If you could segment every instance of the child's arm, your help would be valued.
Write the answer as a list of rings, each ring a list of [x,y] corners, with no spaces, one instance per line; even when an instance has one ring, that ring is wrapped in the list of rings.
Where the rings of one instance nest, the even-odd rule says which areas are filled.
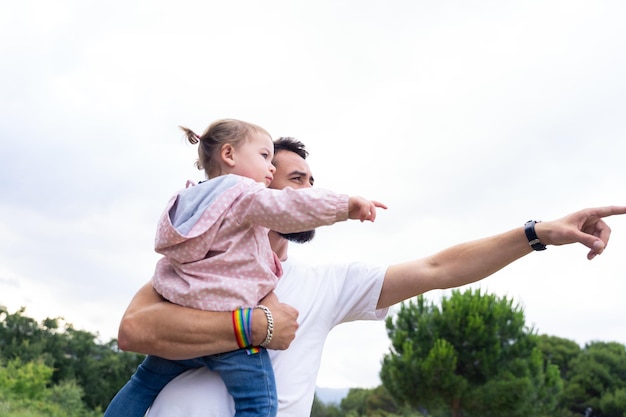
[[[376,217],[376,208],[387,208],[384,204],[361,197],[338,194],[328,190],[316,188],[297,189],[287,188],[280,190],[261,188],[257,184],[246,193],[237,203],[236,207],[232,208],[231,215],[241,223],[255,224],[282,233],[289,233],[305,231],[351,219],[363,221],[374,221]]]

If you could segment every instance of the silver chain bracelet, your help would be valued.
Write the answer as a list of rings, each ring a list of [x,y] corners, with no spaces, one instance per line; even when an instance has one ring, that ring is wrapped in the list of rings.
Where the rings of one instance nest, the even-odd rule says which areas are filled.
[[[267,331],[265,340],[258,346],[260,346],[265,348],[270,342],[273,336],[274,326],[273,317],[271,311],[266,306],[262,305],[258,305],[255,307],[261,309],[265,313],[267,321]]]

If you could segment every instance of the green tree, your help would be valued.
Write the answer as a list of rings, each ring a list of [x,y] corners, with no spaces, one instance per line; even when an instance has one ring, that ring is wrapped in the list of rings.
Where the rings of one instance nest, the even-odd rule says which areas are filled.
[[[41,399],[45,389],[50,381],[53,372],[52,368],[45,365],[42,361],[31,362],[23,363],[19,358],[8,361],[5,365],[0,365],[0,388],[5,392],[13,395],[30,399]]]
[[[563,402],[572,412],[581,414],[591,407],[591,417],[623,417],[626,409],[626,346],[615,342],[594,342],[586,345],[582,351],[571,363],[563,394]]]
[[[334,404],[325,404],[318,399],[317,394],[314,399],[311,412],[310,417],[341,417],[342,414],[338,406]]]
[[[65,381],[58,385],[51,385],[51,377],[54,371],[40,360],[24,363],[19,359],[14,359],[5,364],[0,364],[0,415],[4,417],[93,417],[101,415],[100,410],[88,411],[82,400],[83,392],[81,387],[72,381]]]
[[[91,408],[105,408],[111,399],[130,377],[142,359],[144,355],[118,351],[116,342],[113,340],[105,344],[97,343],[96,336],[89,332],[74,329],[72,325],[66,325],[64,331],[54,336],[54,348],[50,347],[56,370],[52,380],[56,383],[66,380],[75,380],[83,389],[85,393],[83,400]]]
[[[337,416],[352,417],[422,417],[423,415],[407,406],[399,406],[393,397],[387,391],[382,385],[372,389],[351,388],[346,397],[342,399]]]
[[[581,347],[574,341],[555,336],[541,335],[538,338],[538,346],[545,359],[552,364],[556,365],[559,369],[562,378],[566,379],[570,371],[572,361],[578,357],[582,351]]]
[[[143,358],[143,355],[119,351],[115,339],[103,344],[97,341],[97,335],[89,332],[75,329],[61,318],[47,318],[40,323],[26,316],[24,307],[11,315],[6,308],[0,306],[0,359],[7,361],[18,359],[25,363],[40,361],[52,369],[51,385],[74,381],[84,392],[83,400],[90,409],[104,409],[110,400],[129,378]]]
[[[580,346],[575,342],[571,340],[555,336],[545,335],[538,336],[538,346],[543,355],[546,364],[553,364],[559,368],[561,378],[565,386],[568,382],[569,376],[571,372],[572,362],[581,354],[582,350]],[[569,407],[563,395],[559,395],[558,415],[555,413],[555,417],[559,416],[566,417],[580,416],[582,414],[569,411],[571,407]]]
[[[405,407],[398,405],[396,401],[386,389],[383,385],[381,385],[368,391],[368,395],[366,398],[366,415],[374,416],[378,413],[384,412],[384,415],[394,415],[401,412]]]
[[[365,416],[367,406],[366,401],[369,394],[369,390],[361,388],[351,388],[348,393],[342,400],[340,404],[340,408],[344,413],[344,415]]]
[[[35,320],[24,315],[25,309],[24,307],[11,315],[5,307],[0,305],[0,353],[3,358],[7,359],[20,358],[23,362],[28,362],[46,357],[46,331]]]
[[[550,415],[557,407],[556,400],[562,388],[562,383],[557,366],[545,362],[537,346],[537,338],[526,325],[522,309],[505,297],[499,298],[494,295],[482,294],[480,290],[462,292],[455,290],[449,298],[443,298],[440,306],[427,302],[423,296],[402,304],[397,316],[386,319],[387,329],[392,345],[390,353],[385,355],[380,375],[386,389],[401,403],[407,403],[414,407],[423,406],[433,415],[479,415],[485,417],[506,415],[510,417],[532,415],[537,416]]]
[[[626,417],[626,389],[621,388],[605,394],[601,397],[600,404],[600,408],[604,416],[611,417]]]

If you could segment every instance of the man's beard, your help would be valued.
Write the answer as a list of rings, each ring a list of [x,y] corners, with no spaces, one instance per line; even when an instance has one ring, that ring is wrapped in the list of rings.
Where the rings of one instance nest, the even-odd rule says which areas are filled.
[[[298,243],[305,243],[311,241],[314,237],[316,229],[302,232],[292,233],[279,233],[280,236],[286,239],[291,242]]]

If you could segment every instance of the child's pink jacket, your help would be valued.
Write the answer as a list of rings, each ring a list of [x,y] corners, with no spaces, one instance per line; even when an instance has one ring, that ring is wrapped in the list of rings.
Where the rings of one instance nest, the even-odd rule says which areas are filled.
[[[231,311],[241,307],[254,307],[266,295],[273,290],[282,272],[279,262],[269,244],[268,229],[283,233],[300,232],[346,220],[348,216],[348,196],[314,188],[273,190],[248,178],[235,175],[220,176],[183,190],[171,199],[159,222],[154,249],[165,256],[157,264],[153,282],[154,288],[165,298],[174,303],[203,310],[216,311]]]

